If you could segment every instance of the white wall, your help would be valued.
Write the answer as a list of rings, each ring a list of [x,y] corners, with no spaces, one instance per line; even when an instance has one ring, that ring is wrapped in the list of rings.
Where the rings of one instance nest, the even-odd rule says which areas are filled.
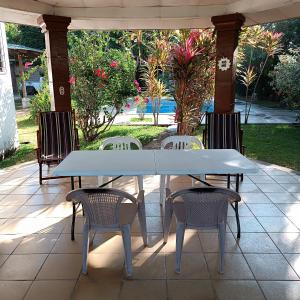
[[[0,72],[0,160],[5,154],[5,153],[18,147],[18,141],[16,119],[16,115],[11,78],[9,59],[8,54],[6,38],[5,29],[4,23],[0,23],[0,47],[3,46],[1,50],[4,50],[5,72]]]

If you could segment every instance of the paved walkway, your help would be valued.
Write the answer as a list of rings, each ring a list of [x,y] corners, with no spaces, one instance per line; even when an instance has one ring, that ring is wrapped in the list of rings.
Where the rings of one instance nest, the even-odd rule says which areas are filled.
[[[259,105],[253,104],[251,110],[248,122],[250,124],[290,124],[296,122],[297,112],[284,109],[277,109],[264,107]],[[139,117],[136,113],[136,109],[132,108],[124,113],[117,116],[114,124],[122,124],[127,125],[130,123],[130,119],[134,117]],[[159,125],[174,125],[174,113],[168,114],[159,114]],[[242,124],[244,121],[245,101],[236,100],[235,111],[241,112],[241,118]],[[153,122],[135,122],[130,124],[132,125],[149,124],[153,125]],[[152,117],[152,114],[145,114],[145,117]]]

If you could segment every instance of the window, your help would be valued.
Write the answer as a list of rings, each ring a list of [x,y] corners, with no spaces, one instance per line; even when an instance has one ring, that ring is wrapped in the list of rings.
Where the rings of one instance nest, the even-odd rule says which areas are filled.
[[[6,72],[5,63],[4,48],[3,37],[1,27],[0,28],[0,73],[2,73]]]

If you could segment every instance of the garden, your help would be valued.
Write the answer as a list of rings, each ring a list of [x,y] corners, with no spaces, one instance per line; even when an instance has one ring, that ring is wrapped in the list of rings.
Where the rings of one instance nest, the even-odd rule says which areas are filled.
[[[211,106],[214,91],[215,57],[215,35],[211,29],[198,30],[148,30],[99,32],[95,31],[69,31],[68,38],[71,94],[72,104],[76,114],[76,120],[80,133],[80,144],[82,149],[98,149],[101,142],[106,136],[127,135],[140,139],[143,145],[158,137],[166,128],[159,126],[159,117],[163,110],[165,99],[173,103],[172,108],[179,135],[197,135],[201,130],[200,117]],[[299,69],[300,51],[300,42],[294,36],[289,34],[288,22],[293,22],[293,28],[300,28],[300,21],[291,20],[262,26],[245,27],[241,32],[238,51],[236,84],[238,97],[244,100],[244,134],[247,156],[253,158],[300,170],[300,163],[297,151],[300,145],[299,127],[292,125],[259,125],[247,124],[253,103],[263,102],[268,105],[274,105],[283,109],[299,109],[300,103],[299,97],[300,75]],[[38,112],[50,110],[50,99],[45,54],[33,61],[25,62],[25,80],[38,69],[44,77],[41,89],[31,100],[29,114],[22,115],[17,118],[19,133],[20,148],[11,156],[0,162],[1,168],[36,158],[33,150],[36,146],[36,119]],[[131,126],[115,125],[116,117],[132,108],[136,109],[136,115],[130,119]],[[7,28],[8,39],[12,42],[24,35],[24,26],[10,24]],[[153,122],[153,125],[141,126],[133,123]],[[39,42],[42,50],[43,43]],[[270,149],[277,150],[270,153]],[[37,40],[42,38],[36,35]]]

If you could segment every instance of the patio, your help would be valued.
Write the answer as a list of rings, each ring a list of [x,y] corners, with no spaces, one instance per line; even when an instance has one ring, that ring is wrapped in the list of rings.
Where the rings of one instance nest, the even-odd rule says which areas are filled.
[[[77,218],[75,243],[70,240],[70,230],[72,209],[70,204],[65,201],[65,195],[69,190],[69,179],[64,179],[51,181],[41,186],[38,183],[38,167],[36,163],[29,163],[0,171],[0,289],[1,299],[42,299],[73,299],[231,299],[299,299],[300,289],[300,222],[299,218],[300,204],[300,175],[289,169],[258,162],[259,172],[255,175],[247,175],[241,185],[240,193],[243,201],[240,205],[242,233],[240,241],[236,242],[236,225],[233,209],[229,210],[226,242],[225,273],[221,276],[217,271],[217,233],[213,231],[186,231],[181,275],[175,274],[175,243],[174,226],[168,242],[165,246],[162,239],[162,220],[159,202],[159,176],[145,176],[144,185],[146,196],[146,210],[148,231],[150,244],[148,248],[143,247],[138,223],[134,222],[132,243],[133,257],[133,280],[126,280],[123,275],[123,254],[122,239],[120,235],[96,234],[89,256],[88,276],[81,275],[81,229],[83,221],[82,215]],[[130,177],[115,181],[114,186],[135,194],[134,179]],[[171,188],[174,190],[191,185],[189,177],[172,177]],[[83,178],[83,186],[96,185],[96,178]],[[227,183],[210,178],[209,183],[225,187]]]

